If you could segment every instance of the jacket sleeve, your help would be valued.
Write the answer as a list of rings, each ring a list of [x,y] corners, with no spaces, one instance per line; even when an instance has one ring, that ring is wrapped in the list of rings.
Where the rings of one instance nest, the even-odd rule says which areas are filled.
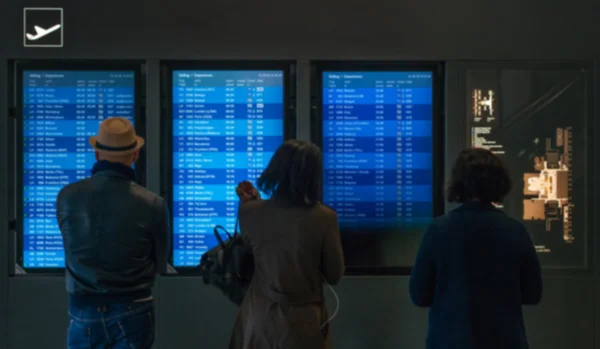
[[[250,215],[248,212],[248,208],[250,201],[246,202],[240,202],[238,209],[237,217],[238,223],[238,229],[244,243],[248,247],[250,247],[250,241],[246,226],[247,221]]]
[[[540,263],[534,246],[530,236],[523,226],[523,250],[521,262],[521,273],[520,277],[521,287],[522,303],[526,305],[537,305],[541,300],[542,296],[543,284]]]
[[[153,233],[154,233],[153,240],[154,261],[155,261],[157,270],[160,274],[166,272],[167,268],[168,259],[170,251],[170,218],[168,208],[166,202],[161,197],[157,203],[157,208],[158,210],[156,218],[156,222]]]
[[[323,276],[328,283],[332,285],[338,284],[343,276],[345,271],[345,265],[343,251],[342,247],[337,214],[334,212],[327,216],[325,224],[325,234],[322,249],[322,264],[321,269]]]
[[[432,305],[434,297],[436,276],[436,270],[434,236],[433,227],[430,225],[425,232],[420,245],[418,253],[411,272],[409,286],[409,291],[412,302],[419,307],[428,307]]]
[[[64,207],[66,203],[65,200],[65,186],[59,192],[56,199],[56,216],[57,224],[61,233],[62,238],[63,246],[65,250],[65,255],[67,252],[66,245],[68,237],[67,237],[64,224],[66,217],[67,212]]]

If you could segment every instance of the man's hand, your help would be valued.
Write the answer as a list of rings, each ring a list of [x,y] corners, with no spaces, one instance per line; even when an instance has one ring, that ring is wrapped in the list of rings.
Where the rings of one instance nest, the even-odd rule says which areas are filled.
[[[248,181],[244,181],[239,183],[237,188],[236,189],[236,193],[242,203],[254,200],[261,200],[260,195],[256,188]]]

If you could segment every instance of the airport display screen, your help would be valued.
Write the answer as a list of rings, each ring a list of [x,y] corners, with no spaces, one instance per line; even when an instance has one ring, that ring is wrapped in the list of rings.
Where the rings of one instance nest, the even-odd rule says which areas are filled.
[[[404,71],[323,71],[322,76],[322,142],[324,165],[323,202],[337,211],[348,266],[412,266],[423,231],[433,216],[433,84],[432,72]]]
[[[586,207],[586,169],[590,166],[587,162],[586,129],[589,106],[588,88],[589,72],[584,69],[497,69],[493,68],[487,69],[468,69],[466,90],[468,146],[490,149],[504,160],[513,181],[513,188],[500,207],[509,215],[524,222],[537,250],[542,266],[546,268],[584,268],[587,262]]]
[[[238,183],[245,180],[255,181],[267,165],[276,148],[280,146],[284,137],[284,71],[273,71],[237,70],[233,71],[217,70],[195,71],[174,70],[172,92],[173,200],[173,266],[178,267],[197,267],[203,253],[218,244],[212,232],[215,226],[220,225],[233,232],[237,214],[238,199],[235,192]]]
[[[95,162],[94,151],[88,143],[88,137],[95,135],[102,120],[112,116],[126,117],[134,123],[135,109],[135,71],[84,71],[54,70],[50,71],[26,70],[22,72],[22,138],[23,142],[22,161],[22,185],[23,267],[28,268],[62,268],[65,264],[62,238],[56,219],[56,197],[61,188],[68,184],[91,176],[90,170]]]

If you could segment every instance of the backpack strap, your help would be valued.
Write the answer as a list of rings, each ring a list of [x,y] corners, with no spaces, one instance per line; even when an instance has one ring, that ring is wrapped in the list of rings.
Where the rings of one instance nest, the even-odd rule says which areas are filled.
[[[239,216],[236,216],[235,227],[234,225],[233,237],[223,226],[219,225],[215,226],[214,230],[214,234],[220,246],[223,248],[225,247],[225,240],[224,242],[221,236],[221,231],[225,233],[227,235],[228,239],[231,239],[236,237],[241,234],[239,230]],[[239,211],[239,205],[238,207],[238,213]],[[240,204],[241,206],[241,202],[240,200]]]
[[[223,248],[225,247],[225,243],[222,238],[220,233],[221,229],[228,237],[230,240],[232,237],[231,235],[223,226],[219,225],[214,227],[214,234],[220,246]]]

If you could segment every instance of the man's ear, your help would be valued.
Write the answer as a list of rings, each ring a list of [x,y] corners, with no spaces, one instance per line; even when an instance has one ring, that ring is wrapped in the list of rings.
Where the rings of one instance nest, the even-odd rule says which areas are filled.
[[[95,157],[96,161],[97,161],[101,160],[99,159],[99,155],[98,151],[95,151]]]
[[[136,162],[138,160],[139,156],[139,150],[133,153],[133,162]]]

